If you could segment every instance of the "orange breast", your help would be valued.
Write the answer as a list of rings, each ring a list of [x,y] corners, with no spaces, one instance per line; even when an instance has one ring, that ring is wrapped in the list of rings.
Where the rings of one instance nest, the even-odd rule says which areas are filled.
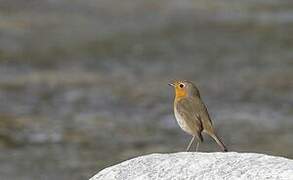
[[[185,90],[181,88],[176,87],[175,90],[176,94],[175,92],[175,99],[178,100],[187,96],[187,94],[186,90]]]

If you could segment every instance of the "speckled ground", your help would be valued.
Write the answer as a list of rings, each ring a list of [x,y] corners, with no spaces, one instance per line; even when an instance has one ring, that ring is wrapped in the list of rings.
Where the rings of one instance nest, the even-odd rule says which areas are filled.
[[[233,152],[225,153],[184,153],[162,154],[153,154],[145,156],[141,156],[107,168],[101,171],[89,180],[121,180],[119,179],[128,180],[167,180],[171,179],[182,180],[198,180],[203,179],[208,180],[221,179],[225,180],[232,179],[241,179],[245,180],[252,179],[267,180],[265,179],[284,180],[289,180],[293,178],[293,161],[285,158],[252,153],[237,153]]]

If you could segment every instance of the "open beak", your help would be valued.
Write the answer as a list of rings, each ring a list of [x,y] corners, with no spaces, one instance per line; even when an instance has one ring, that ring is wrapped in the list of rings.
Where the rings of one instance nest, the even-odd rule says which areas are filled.
[[[174,87],[175,86],[174,83],[168,83],[169,86],[173,86]]]

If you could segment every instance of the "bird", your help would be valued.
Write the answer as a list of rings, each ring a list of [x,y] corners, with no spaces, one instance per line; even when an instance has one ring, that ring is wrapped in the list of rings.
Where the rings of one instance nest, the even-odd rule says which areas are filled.
[[[197,141],[196,148],[197,153],[199,145],[202,141],[203,143],[203,138],[202,133],[205,133],[212,137],[215,141],[220,147],[223,152],[227,152],[228,150],[227,148],[217,135],[211,119],[206,106],[202,100],[198,89],[195,84],[190,81],[184,80],[177,80],[169,83],[170,86],[174,87],[175,91],[174,106],[174,111],[175,117],[181,129],[192,136],[192,137],[185,151],[189,151],[190,148],[196,137]]]

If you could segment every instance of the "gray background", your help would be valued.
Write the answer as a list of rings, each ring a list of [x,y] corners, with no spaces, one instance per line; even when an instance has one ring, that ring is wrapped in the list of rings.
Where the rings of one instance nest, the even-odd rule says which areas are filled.
[[[53,0],[0,0],[0,179],[10,180],[55,179],[87,179],[103,168],[136,156],[157,152],[175,152],[184,150],[190,138],[177,126],[172,109],[174,91],[166,84],[173,79],[189,79],[197,84],[206,103],[218,132],[230,150],[241,152],[257,152],[293,158],[293,108],[293,50],[293,2],[288,0],[276,1],[271,0],[247,1],[218,0]],[[209,137],[205,136],[205,142],[200,146],[200,151],[219,151],[218,147]]]

